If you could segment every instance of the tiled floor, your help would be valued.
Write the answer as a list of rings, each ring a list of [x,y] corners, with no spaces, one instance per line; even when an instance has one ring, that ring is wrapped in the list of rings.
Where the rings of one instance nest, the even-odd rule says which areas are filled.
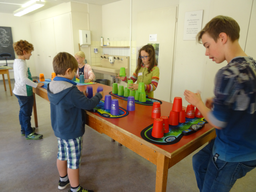
[[[38,132],[44,135],[44,139],[39,141],[30,141],[21,136],[18,116],[19,108],[16,96],[11,96],[8,87],[5,93],[3,84],[0,80],[0,179],[0,192],[16,191],[21,192],[53,192],[58,191],[57,186],[59,177],[56,166],[57,142],[51,127],[50,116],[50,108],[48,102],[37,96],[38,119],[39,125]],[[86,188],[92,189],[96,192],[154,192],[156,166],[125,147],[112,142],[110,138],[105,135],[100,134],[88,127],[87,127],[84,137],[82,163],[80,171],[80,184]],[[168,177],[167,192],[198,192],[191,162],[192,155],[190,155],[176,165],[169,169]],[[256,192],[256,170],[253,170],[235,184],[231,192]],[[33,116],[32,118],[32,125],[34,125]],[[68,192],[68,189],[63,190]]]

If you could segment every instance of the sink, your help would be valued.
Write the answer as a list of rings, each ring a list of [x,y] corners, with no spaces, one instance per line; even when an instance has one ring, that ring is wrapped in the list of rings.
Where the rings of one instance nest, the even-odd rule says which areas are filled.
[[[96,65],[98,66],[91,66],[94,72],[102,73],[116,76],[119,72],[119,69],[112,68],[100,66],[101,65]]]
[[[127,56],[119,56],[113,55],[112,57],[114,58],[114,62],[112,63],[109,62],[109,57],[112,55],[101,55],[101,58],[100,63],[99,63],[96,65],[91,65],[92,68],[94,72],[111,75],[112,76],[117,76],[119,73],[121,67],[124,67],[126,70],[126,74],[129,75],[129,57]]]

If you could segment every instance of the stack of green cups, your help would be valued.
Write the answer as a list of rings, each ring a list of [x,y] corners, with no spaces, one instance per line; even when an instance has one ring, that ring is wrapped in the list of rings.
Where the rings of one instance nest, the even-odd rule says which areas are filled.
[[[145,90],[144,92],[140,92],[139,97],[139,102],[146,102],[146,95]]]
[[[141,94],[141,92],[145,92],[145,87],[144,82],[140,82],[138,86],[138,90]]]
[[[126,71],[124,67],[121,67],[120,70],[119,76],[121,77],[125,77],[126,75]]]
[[[138,90],[136,90],[135,93],[135,100],[139,101],[139,96],[140,94]]]
[[[129,80],[127,81],[127,85],[128,89],[132,84],[133,86],[133,80]]]
[[[129,96],[133,96],[135,99],[135,90],[130,90]]]
[[[112,90],[113,95],[114,94],[118,94],[118,84],[117,83],[113,83]]]
[[[126,87],[124,91],[124,97],[128,97],[130,92],[130,90]]]
[[[141,102],[146,102],[146,99],[145,86],[143,82],[140,82],[138,86],[139,98],[138,100]]]
[[[124,89],[123,85],[119,85],[118,90],[118,94],[119,96],[123,96],[124,94]]]

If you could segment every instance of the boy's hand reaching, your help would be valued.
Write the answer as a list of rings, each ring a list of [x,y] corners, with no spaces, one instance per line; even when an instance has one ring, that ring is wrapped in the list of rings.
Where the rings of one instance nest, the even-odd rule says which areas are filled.
[[[87,98],[88,95],[86,91],[85,89],[83,92],[83,93]]]
[[[97,92],[100,93],[102,96],[102,100],[104,97],[103,91],[99,91],[101,92]]]
[[[37,88],[41,87],[45,84],[43,83],[38,83],[37,86]]]

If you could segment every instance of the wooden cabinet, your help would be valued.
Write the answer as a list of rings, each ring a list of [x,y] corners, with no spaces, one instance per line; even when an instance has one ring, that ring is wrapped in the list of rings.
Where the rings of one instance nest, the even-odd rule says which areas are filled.
[[[54,18],[54,31],[55,35],[56,51],[59,52],[67,52],[73,55],[74,53],[74,45],[72,27],[71,16],[71,12],[67,14],[62,15],[55,17]]]
[[[39,73],[43,73],[46,78],[51,78],[51,74],[53,71],[52,61],[56,54],[60,52],[67,52],[73,55],[74,53],[74,49],[73,36],[71,18],[71,13],[67,13],[62,15],[47,19],[35,22],[31,24],[32,42],[34,46],[34,51],[33,58],[35,63],[36,69],[36,74],[33,75],[39,76]]]

